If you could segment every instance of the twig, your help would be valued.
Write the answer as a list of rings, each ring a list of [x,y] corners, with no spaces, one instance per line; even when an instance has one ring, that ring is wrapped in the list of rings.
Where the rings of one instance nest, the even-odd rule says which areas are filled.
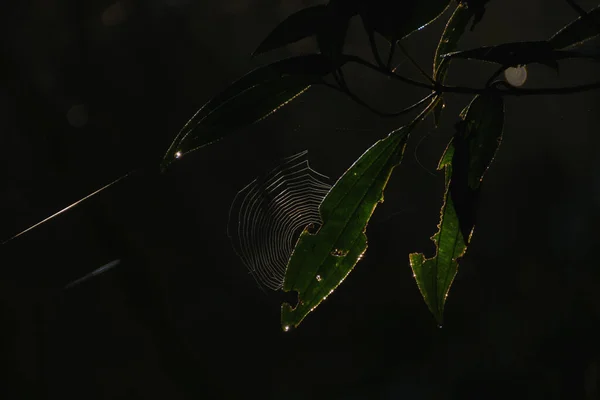
[[[406,50],[403,45],[399,42],[397,42],[397,46],[398,46],[405,56],[426,79],[430,82],[435,85],[436,83],[434,79],[426,72],[421,67],[410,55]]]
[[[436,94],[433,93],[429,94],[429,95],[410,106],[397,112],[389,113],[380,111],[371,106],[354,94],[350,90],[347,86],[343,87],[338,87],[334,85],[328,83],[324,83],[325,86],[335,90],[341,93],[348,95],[353,101],[377,115],[381,117],[396,117],[410,112],[417,108],[422,104],[431,98]]]
[[[503,90],[499,89],[497,85],[486,88],[477,88],[458,86],[448,86],[437,83],[434,85],[422,83],[402,76],[387,70],[384,68],[380,68],[359,57],[347,55],[347,61],[357,63],[385,75],[410,85],[433,91],[437,94],[442,93],[468,94],[473,95],[495,92],[501,95],[518,96],[549,95],[555,94],[556,95],[571,94],[593,90],[600,89],[600,82],[567,87],[552,88],[530,89],[525,89],[510,87],[502,80],[498,83],[507,88]]]

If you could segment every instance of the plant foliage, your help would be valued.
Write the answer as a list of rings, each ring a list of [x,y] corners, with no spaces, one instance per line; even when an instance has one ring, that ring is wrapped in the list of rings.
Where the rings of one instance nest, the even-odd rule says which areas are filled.
[[[484,17],[489,18],[489,0],[331,0],[326,4],[309,7],[294,13],[279,24],[259,45],[252,55],[256,56],[310,37],[316,38],[319,53],[291,57],[256,68],[232,84],[201,107],[181,129],[165,154],[161,164],[163,170],[176,160],[193,151],[217,141],[248,125],[266,118],[317,83],[346,94],[358,104],[382,116],[397,116],[418,109],[422,112],[407,125],[401,126],[374,144],[356,160],[338,180],[322,201],[319,208],[322,224],[316,233],[306,229],[301,233],[287,266],[282,290],[298,292],[298,305],[284,303],[280,312],[283,330],[295,327],[342,283],[367,250],[366,229],[372,214],[383,198],[385,187],[396,166],[400,164],[405,146],[413,130],[431,114],[438,124],[447,93],[471,96],[472,100],[459,116],[454,136],[441,157],[438,169],[445,171],[445,186],[438,230],[432,238],[437,252],[430,258],[419,252],[410,254],[409,261],[417,284],[425,302],[437,322],[441,324],[448,294],[462,257],[466,253],[477,223],[478,199],[486,171],[491,166],[502,137],[505,117],[504,98],[508,96],[555,95],[600,89],[600,82],[557,88],[517,88],[497,79],[506,68],[537,63],[558,69],[561,61],[575,58],[587,62],[598,62],[600,55],[581,52],[582,44],[600,35],[600,4],[587,13],[572,0],[566,0],[564,6],[580,15],[547,40],[507,43],[470,49],[460,49],[461,38],[469,31],[475,30]],[[404,110],[394,113],[383,113],[368,105],[350,91],[343,69],[350,62],[392,79],[427,90],[429,94]],[[402,40],[448,14],[448,19],[434,54],[431,76],[412,59],[402,45]],[[482,87],[451,86],[447,84],[450,68],[456,59],[482,61],[497,64],[499,68]],[[350,21],[358,17],[370,44],[373,61],[348,52],[345,43]],[[390,67],[397,47],[427,79],[428,84],[405,77]],[[14,239],[123,179],[126,175],[9,239]],[[386,39],[390,47],[385,63],[375,42],[378,35]]]
[[[163,161],[163,167],[190,151],[214,142],[251,123],[261,120],[305,91],[313,84],[323,84],[347,94],[359,104],[377,112],[350,92],[343,73],[344,64],[352,62],[407,84],[430,89],[431,94],[395,116],[421,107],[431,98],[419,116],[375,143],[340,177],[322,202],[319,209],[323,223],[317,232],[303,231],[290,258],[285,275],[283,290],[298,292],[298,305],[282,304],[281,321],[284,330],[295,327],[342,283],[367,250],[366,229],[372,214],[383,196],[387,181],[402,158],[403,150],[412,130],[432,112],[437,123],[445,104],[444,93],[470,94],[474,98],[461,114],[453,137],[441,158],[438,169],[445,171],[445,188],[437,233],[432,237],[437,253],[429,259],[422,253],[410,254],[409,261],[423,299],[438,323],[442,323],[446,300],[461,259],[467,250],[477,222],[476,213],[481,184],[499,146],[504,126],[504,97],[581,91],[600,88],[598,83],[569,88],[518,89],[496,79],[505,68],[539,63],[557,69],[561,60],[572,58],[585,58],[597,62],[597,55],[582,54],[574,50],[582,43],[600,34],[600,6],[587,13],[578,9],[579,17],[545,41],[526,41],[462,50],[458,47],[465,32],[474,30],[485,15],[489,0],[413,0],[400,2],[391,0],[330,0],[327,4],[310,7],[295,12],[275,27],[252,54],[258,55],[309,37],[316,39],[320,52],[278,61],[252,71],[205,104],[187,123],[173,142]],[[401,41],[444,15],[448,7],[452,10],[433,57],[433,72],[427,85],[399,75],[390,66],[396,47],[403,49]],[[499,68],[483,88],[447,86],[449,67],[456,58],[497,63]],[[356,17],[360,19],[371,46],[374,63],[355,55],[346,53],[345,40],[350,21]],[[387,64],[383,61],[376,44],[376,33],[391,43]],[[405,53],[422,74],[427,74]],[[335,83],[327,82],[329,76]]]

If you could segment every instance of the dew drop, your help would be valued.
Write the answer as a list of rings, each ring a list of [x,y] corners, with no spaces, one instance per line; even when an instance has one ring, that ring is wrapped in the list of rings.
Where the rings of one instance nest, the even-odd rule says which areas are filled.
[[[322,279],[320,275],[317,275],[316,278],[316,280],[320,282]]]
[[[438,324],[438,328],[441,329],[444,327],[440,324],[439,326]]]
[[[179,159],[182,155],[181,151],[177,151],[174,156],[176,159]]]
[[[290,328],[289,326],[284,326],[283,330],[286,332],[288,332]]]

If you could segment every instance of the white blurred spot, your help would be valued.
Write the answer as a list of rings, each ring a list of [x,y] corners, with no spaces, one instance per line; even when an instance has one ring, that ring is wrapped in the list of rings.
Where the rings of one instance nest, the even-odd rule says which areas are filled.
[[[505,70],[505,78],[508,83],[513,86],[518,87],[522,86],[526,82],[527,78],[527,70],[525,66],[515,68],[511,67]]]
[[[179,159],[182,155],[181,151],[177,151],[175,154],[175,158]]]
[[[103,25],[108,26],[114,26],[122,23],[126,20],[127,16],[127,11],[124,6],[121,2],[116,2],[104,10],[101,16],[101,20]]]
[[[82,128],[87,124],[88,120],[88,111],[85,105],[80,104],[78,105],[73,105],[69,110],[66,115],[67,120],[70,125],[76,128]]]

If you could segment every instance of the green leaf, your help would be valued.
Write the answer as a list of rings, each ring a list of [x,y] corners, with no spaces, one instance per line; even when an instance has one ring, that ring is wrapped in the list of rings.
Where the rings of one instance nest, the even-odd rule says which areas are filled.
[[[399,40],[405,38],[428,25],[442,15],[446,9],[452,2],[448,0],[431,0],[427,1],[419,0],[409,0],[405,1],[391,0],[362,0],[359,14],[368,33],[377,32],[390,42],[394,43]]]
[[[457,271],[458,260],[467,249],[460,231],[459,222],[448,189],[452,168],[451,159],[455,150],[450,144],[446,150],[439,165],[438,169],[446,168],[445,172],[447,189],[444,195],[444,201],[441,212],[441,218],[438,232],[431,238],[436,246],[436,256],[427,260],[423,253],[414,253],[409,255],[410,264],[419,289],[429,309],[439,323],[443,322],[443,311],[448,292]]]
[[[289,16],[274,29],[263,41],[254,52],[252,56],[279,48],[316,34],[319,28],[325,24],[329,14],[327,6],[323,5],[318,5],[303,9]]]
[[[531,42],[519,42],[507,43],[495,46],[486,46],[469,50],[453,52],[441,56],[446,59],[458,58],[463,59],[470,59],[500,64],[505,67],[513,67],[535,63],[543,64],[552,67],[556,69],[558,60],[569,58],[586,57],[590,57],[579,53],[570,51],[558,50],[554,49],[548,41],[535,41]]]
[[[423,253],[414,253],[409,255],[410,264],[420,291],[428,307],[440,325],[443,320],[443,312],[448,293],[457,271],[459,259],[465,254],[474,226],[474,215],[480,183],[499,145],[503,128],[504,106],[502,98],[497,96],[477,96],[461,115],[462,121],[457,124],[457,132],[447,147],[440,161],[438,169],[445,168],[445,190],[438,232],[431,238],[436,246],[436,254],[432,258],[426,259]]]
[[[334,64],[325,56],[318,54],[307,55],[288,58],[256,69],[250,72],[209,101],[189,120],[176,137],[163,159],[162,165],[163,169],[174,160],[189,152],[214,142],[242,127],[246,126],[266,117],[304,92],[313,84],[321,83],[324,77],[345,62],[341,59],[338,64]]]
[[[288,303],[282,304],[281,316],[282,328],[286,330],[295,327],[329,295],[336,289],[362,257],[367,247],[366,227],[375,208],[383,198],[383,191],[394,167],[400,163],[405,145],[406,138],[414,125],[409,125],[391,133],[388,137],[377,142],[369,149],[347,170],[330,191],[321,204],[319,209],[323,223],[318,232],[314,234],[306,230],[301,234],[288,264],[284,280],[283,291],[298,291],[298,305],[294,308]]]
[[[548,40],[549,44],[555,49],[565,49],[577,46],[590,39],[594,38],[600,34],[600,5],[589,12],[586,18],[580,17],[560,30]]]
[[[449,20],[442,35],[438,44],[434,58],[433,69],[433,75],[435,80],[441,84],[445,84],[450,60],[444,60],[443,55],[447,53],[454,52],[458,47],[459,42],[465,32],[470,20],[474,14],[473,8],[468,7],[464,4],[459,4],[456,8]],[[441,113],[445,105],[443,100],[434,108],[434,118],[436,127],[438,126],[441,117]]]

